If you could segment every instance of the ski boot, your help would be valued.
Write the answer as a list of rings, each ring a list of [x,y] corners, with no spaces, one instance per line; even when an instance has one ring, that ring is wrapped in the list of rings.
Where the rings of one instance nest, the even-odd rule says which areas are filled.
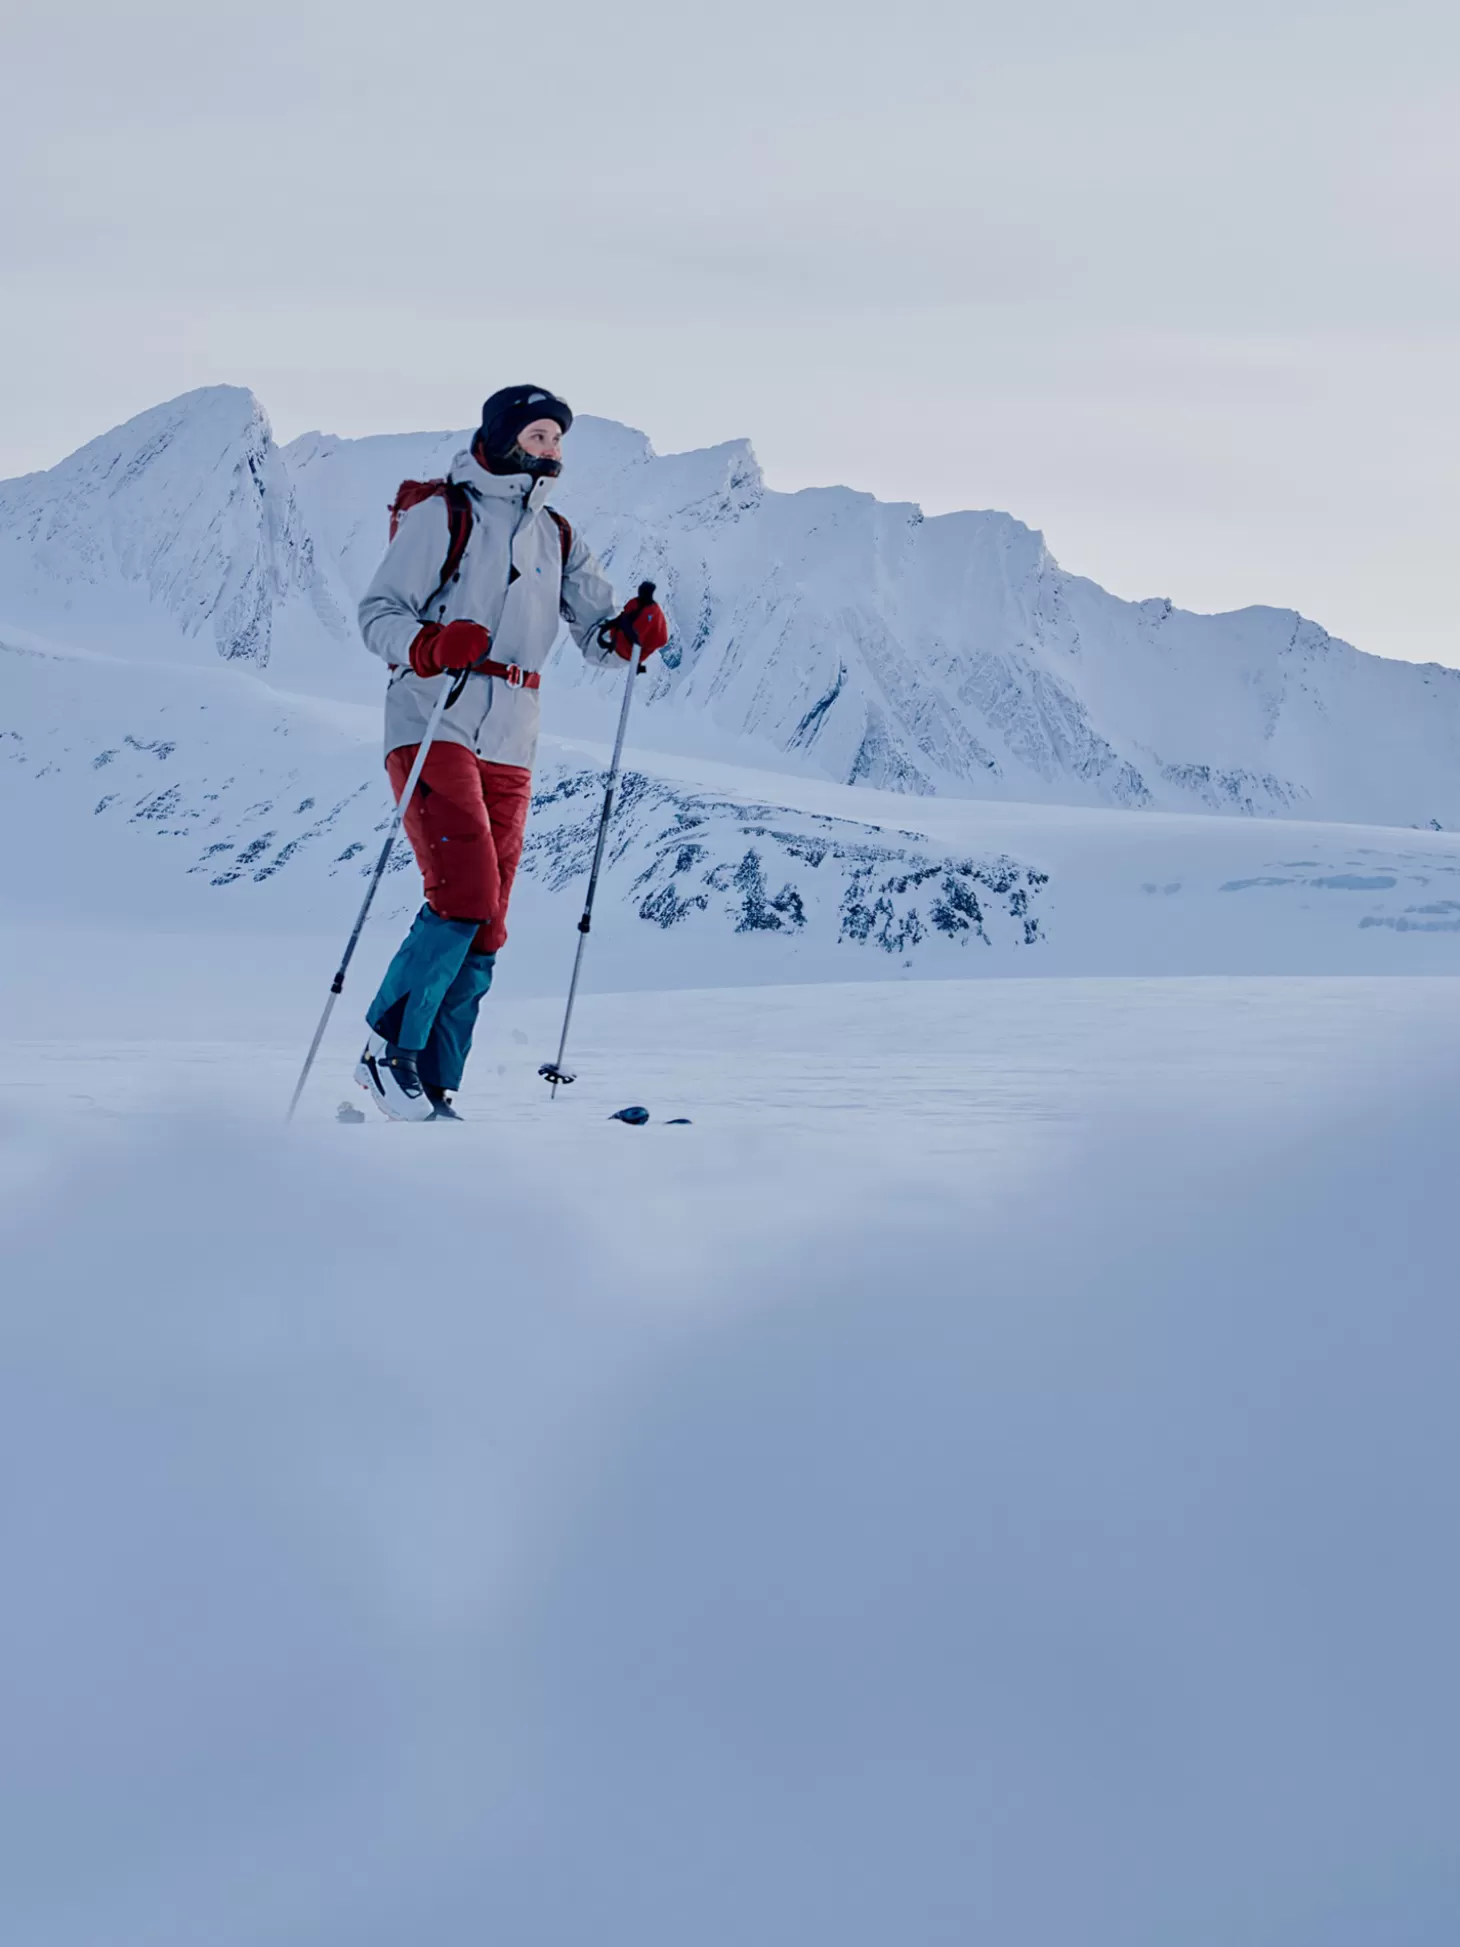
[[[435,1110],[420,1079],[415,1053],[394,1047],[372,1030],[355,1070],[355,1079],[388,1118],[403,1121],[424,1121],[432,1118]]]

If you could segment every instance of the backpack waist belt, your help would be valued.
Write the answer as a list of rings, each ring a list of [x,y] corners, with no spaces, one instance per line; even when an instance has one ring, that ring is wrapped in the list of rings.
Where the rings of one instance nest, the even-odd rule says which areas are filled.
[[[471,665],[471,673],[479,673],[504,680],[509,687],[535,690],[539,688],[541,679],[540,672],[524,670],[516,664],[505,664],[486,657]]]

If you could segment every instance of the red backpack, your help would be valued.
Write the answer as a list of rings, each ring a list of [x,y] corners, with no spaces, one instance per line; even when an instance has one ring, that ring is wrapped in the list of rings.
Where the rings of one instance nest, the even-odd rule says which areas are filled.
[[[428,600],[435,600],[457,572],[471,536],[473,515],[469,492],[461,483],[438,478],[423,481],[407,479],[401,483],[390,509],[389,538],[394,541],[402,515],[426,499],[439,496],[445,500],[448,521],[449,543],[436,590]],[[573,544],[573,534],[569,521],[549,506],[547,512],[558,529],[562,566],[565,572]]]

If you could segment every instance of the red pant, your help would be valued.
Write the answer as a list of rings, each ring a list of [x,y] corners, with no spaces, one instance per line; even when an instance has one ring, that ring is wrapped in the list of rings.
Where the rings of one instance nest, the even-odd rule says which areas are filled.
[[[449,742],[433,743],[403,822],[423,878],[428,903],[440,917],[481,922],[471,948],[478,952],[496,952],[506,943],[506,912],[522,849],[531,792],[531,773],[527,769],[482,761],[466,746]],[[389,752],[386,772],[398,802],[419,747],[411,744]]]

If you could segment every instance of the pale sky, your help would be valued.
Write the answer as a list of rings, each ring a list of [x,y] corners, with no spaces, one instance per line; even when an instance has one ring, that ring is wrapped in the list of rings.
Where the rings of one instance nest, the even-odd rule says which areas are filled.
[[[747,0],[715,10],[656,0],[349,0],[134,0],[125,5],[1,0],[0,476],[45,465],[137,410],[203,383],[251,385],[283,440],[314,426],[345,434],[465,425],[497,385],[529,379],[648,432],[660,451],[749,436],[774,487],[841,482],[928,508],[999,507],[1042,529],[1059,560],[1125,596],[1167,595],[1189,607],[1296,606],[1364,649],[1460,664],[1460,8],[1451,0],[956,5],[917,0]]]

